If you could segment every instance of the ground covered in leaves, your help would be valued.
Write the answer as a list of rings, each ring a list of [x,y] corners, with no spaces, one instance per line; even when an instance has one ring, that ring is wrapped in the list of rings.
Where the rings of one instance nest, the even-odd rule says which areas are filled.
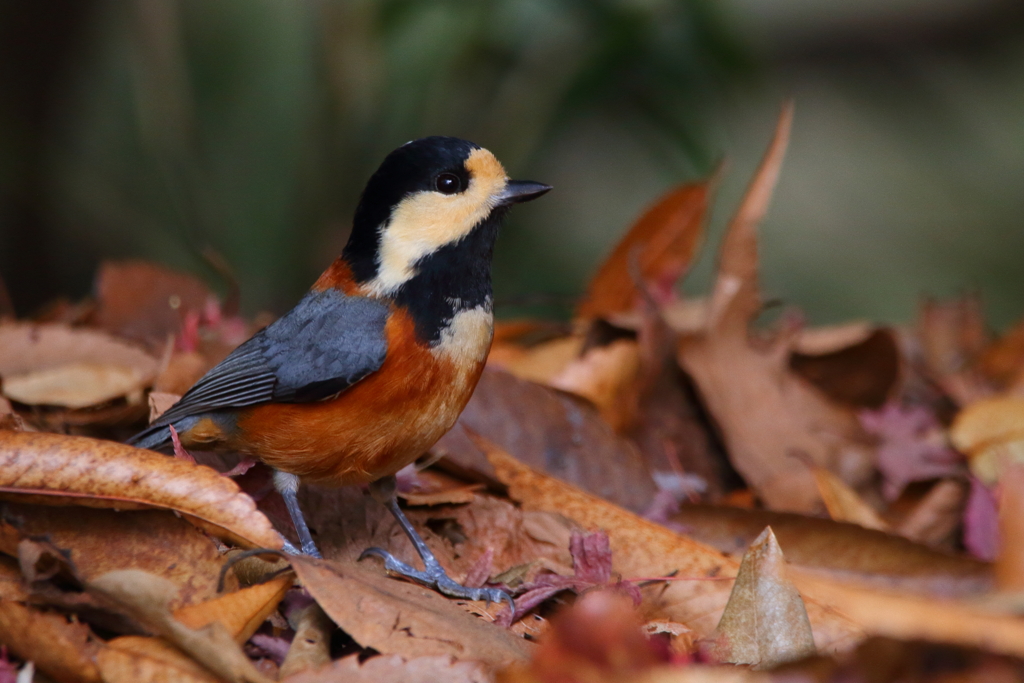
[[[279,551],[294,529],[264,467],[228,454],[157,454],[120,444],[266,321],[239,318],[234,293],[221,302],[201,281],[145,262],[105,263],[90,301],[57,303],[32,320],[0,323],[0,682],[288,681],[295,683],[422,681],[548,683],[643,681],[1024,681],[1024,425],[1024,325],[993,337],[974,298],[923,302],[918,320],[901,328],[859,323],[811,329],[789,308],[766,317],[757,282],[757,226],[767,209],[788,137],[788,109],[722,244],[714,288],[705,298],[681,297],[675,287],[697,252],[712,194],[710,181],[676,188],[643,214],[597,272],[571,326],[526,320],[499,324],[487,369],[457,427],[398,479],[407,513],[450,574],[470,585],[502,586],[515,594],[518,609],[453,600],[385,575],[378,559],[357,560],[365,547],[380,546],[412,562],[413,550],[389,514],[362,490],[303,487],[302,503],[326,560],[286,556]]]

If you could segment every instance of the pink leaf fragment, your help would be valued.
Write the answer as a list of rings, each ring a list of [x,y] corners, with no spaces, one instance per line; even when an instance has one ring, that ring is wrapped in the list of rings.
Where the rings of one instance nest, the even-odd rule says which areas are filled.
[[[16,664],[9,659],[7,645],[0,645],[0,683],[16,683],[18,674],[18,668]]]
[[[240,461],[231,469],[221,473],[223,476],[230,477],[242,476],[248,472],[256,463],[256,461],[250,458],[245,458]]]
[[[482,587],[487,582],[491,575],[494,553],[494,549],[488,546],[485,551],[469,569],[463,581],[463,585],[467,587]]]
[[[942,428],[932,413],[921,407],[890,403],[876,411],[862,410],[858,416],[863,429],[878,439],[877,466],[883,477],[883,493],[888,500],[895,500],[909,482],[940,478],[961,474],[963,469],[963,458],[948,446]]]
[[[196,462],[195,458],[183,447],[176,429],[173,425],[167,425],[170,431],[173,447],[174,457],[195,464]]]
[[[970,491],[964,512],[963,523],[963,539],[964,545],[970,553],[981,560],[994,561],[998,555],[1000,545],[998,511],[997,501],[992,491],[976,478],[970,477]]]
[[[574,576],[565,576],[549,572],[542,573],[533,581],[523,585],[521,594],[516,597],[516,617],[523,615],[549,598],[565,590],[571,590],[578,594],[599,586],[609,586],[626,592],[638,606],[641,601],[641,595],[638,587],[631,582],[621,581],[612,584],[612,558],[609,538],[604,531],[588,533],[573,532],[570,541],[570,553],[573,560]],[[513,615],[506,608],[496,617],[496,623],[506,626],[512,625]]]

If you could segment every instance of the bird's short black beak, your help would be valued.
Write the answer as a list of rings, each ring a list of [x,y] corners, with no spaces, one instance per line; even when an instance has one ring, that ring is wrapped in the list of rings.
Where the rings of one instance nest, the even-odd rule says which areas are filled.
[[[548,185],[531,181],[509,181],[506,186],[500,197],[499,204],[503,206],[530,201],[548,192],[552,187]]]

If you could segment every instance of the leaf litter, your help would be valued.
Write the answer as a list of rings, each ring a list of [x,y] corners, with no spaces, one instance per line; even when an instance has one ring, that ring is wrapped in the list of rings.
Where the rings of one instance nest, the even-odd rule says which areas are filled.
[[[452,599],[386,576],[378,560],[358,561],[362,549],[377,545],[412,563],[416,553],[390,515],[362,490],[303,487],[299,493],[325,560],[280,555],[283,539],[295,535],[265,467],[227,454],[169,457],[117,444],[157,414],[270,317],[241,318],[234,291],[224,303],[199,278],[140,261],[103,263],[92,300],[58,305],[36,319],[0,323],[0,677],[41,675],[55,681],[456,681],[524,683],[643,681],[773,681],[1020,680],[1024,661],[1024,528],[1023,458],[1024,321],[998,336],[987,328],[978,297],[923,301],[917,321],[889,328],[863,321],[816,329],[791,307],[765,325],[758,276],[758,231],[781,168],[793,112],[787,105],[760,167],[727,228],[711,292],[702,298],[677,290],[701,244],[718,176],[678,186],[652,204],[598,268],[569,325],[530,320],[500,322],[484,376],[457,426],[400,479],[399,492],[410,518],[448,573],[472,586],[500,586],[515,594],[519,609]]]

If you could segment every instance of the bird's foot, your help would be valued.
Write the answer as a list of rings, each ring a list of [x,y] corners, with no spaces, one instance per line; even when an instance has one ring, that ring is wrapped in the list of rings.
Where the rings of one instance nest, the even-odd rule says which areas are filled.
[[[385,570],[390,574],[402,577],[432,588],[449,597],[476,601],[483,600],[489,603],[507,603],[514,615],[515,607],[513,599],[506,591],[497,588],[469,587],[460,584],[450,577],[432,556],[424,558],[425,570],[418,570],[379,547],[372,547],[363,551],[359,558],[360,561],[369,556],[377,556],[384,560]]]

